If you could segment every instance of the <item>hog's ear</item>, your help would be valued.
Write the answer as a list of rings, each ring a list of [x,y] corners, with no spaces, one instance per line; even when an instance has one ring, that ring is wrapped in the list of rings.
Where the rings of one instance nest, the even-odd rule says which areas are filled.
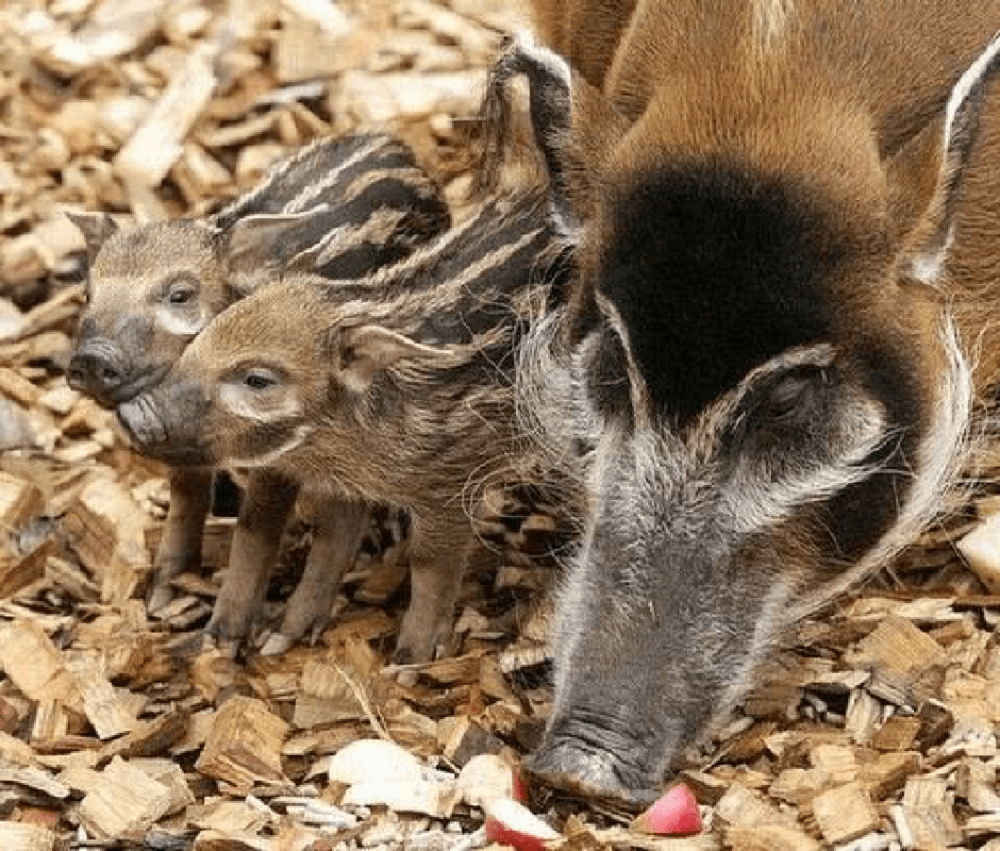
[[[535,43],[530,33],[520,32],[513,36],[489,72],[481,112],[483,131],[481,174],[484,184],[497,183],[506,150],[512,142],[513,128],[512,84],[521,74],[527,79],[532,132],[548,175],[550,197],[557,224],[566,236],[574,238],[589,205],[593,170],[597,168],[605,150],[624,133],[628,125],[626,119],[617,113],[605,96],[572,70],[568,62],[556,53]]]
[[[448,349],[425,345],[395,331],[376,325],[365,325],[344,329],[337,329],[331,332],[327,342],[339,382],[355,392],[365,391],[380,371],[400,361],[444,361],[450,354]]]
[[[219,233],[227,268],[242,282],[237,288],[248,291],[267,276],[278,274],[282,271],[289,253],[289,246],[314,223],[318,225],[329,212],[329,206],[324,204],[298,213],[256,214],[240,218]]]
[[[994,38],[953,87],[942,117],[929,125],[890,160],[887,172],[890,195],[890,212],[902,241],[900,268],[902,274],[925,283],[933,283],[944,265],[950,245],[956,210],[964,177],[975,144],[981,111],[987,87],[1000,66],[1000,33]]]
[[[67,218],[80,232],[84,239],[89,263],[92,264],[108,238],[118,230],[118,226],[111,217],[103,213],[80,213],[68,211],[64,213]]]

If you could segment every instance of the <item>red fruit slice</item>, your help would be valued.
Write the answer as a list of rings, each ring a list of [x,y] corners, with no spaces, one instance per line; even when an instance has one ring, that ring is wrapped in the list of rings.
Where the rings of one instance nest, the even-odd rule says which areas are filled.
[[[512,770],[512,796],[514,800],[523,803],[529,801],[529,790],[527,782],[522,773],[517,767]]]
[[[497,799],[488,803],[485,808],[486,817],[485,826],[486,838],[492,842],[509,845],[521,851],[544,851],[546,842],[560,838],[560,834],[523,805],[511,799]]]
[[[686,835],[700,832],[702,828],[700,811],[694,795],[686,785],[680,784],[673,787],[642,814],[633,821],[631,828],[636,831],[660,835]]]

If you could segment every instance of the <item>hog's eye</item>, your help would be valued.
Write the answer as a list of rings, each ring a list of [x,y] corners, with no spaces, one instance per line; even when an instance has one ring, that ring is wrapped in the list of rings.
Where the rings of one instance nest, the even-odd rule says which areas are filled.
[[[816,368],[805,368],[785,375],[769,389],[764,404],[764,413],[770,421],[786,421],[795,417],[799,414],[807,414],[812,404],[828,379],[824,370]]]

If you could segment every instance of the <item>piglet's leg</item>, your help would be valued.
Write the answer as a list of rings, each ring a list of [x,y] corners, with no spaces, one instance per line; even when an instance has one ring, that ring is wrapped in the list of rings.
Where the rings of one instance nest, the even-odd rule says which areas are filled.
[[[393,661],[399,664],[430,661],[453,627],[455,606],[464,572],[473,548],[473,538],[468,524],[443,528],[425,528],[415,521],[411,554],[411,600],[402,622]]]
[[[294,505],[298,488],[295,484],[266,470],[253,470],[249,476],[244,501],[233,537],[229,562],[211,619],[206,629],[209,634],[226,643],[239,641],[246,638],[262,604],[271,569],[276,559],[287,517]]]
[[[148,610],[154,613],[160,610],[172,599],[170,581],[184,571],[197,569],[200,565],[202,552],[202,539],[205,521],[211,507],[212,495],[212,470],[208,468],[171,468],[169,472],[170,502],[161,540],[155,556],[153,579],[148,594]]]
[[[310,518],[314,528],[312,544],[301,580],[288,602],[280,631],[269,638],[261,650],[263,655],[275,655],[283,652],[309,632],[314,640],[328,623],[334,601],[344,575],[354,563],[370,521],[370,510],[367,504],[340,500],[313,498],[309,507]]]

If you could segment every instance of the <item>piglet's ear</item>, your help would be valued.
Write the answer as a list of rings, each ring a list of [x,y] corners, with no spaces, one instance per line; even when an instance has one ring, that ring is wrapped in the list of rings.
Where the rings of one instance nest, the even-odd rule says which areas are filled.
[[[221,231],[219,237],[223,245],[222,249],[229,270],[239,277],[238,288],[245,296],[270,275],[277,275],[283,270],[288,253],[288,247],[313,225],[329,214],[329,206],[324,204],[302,212],[294,213],[248,215],[235,221],[231,226]]]
[[[365,325],[332,331],[328,343],[339,382],[350,389],[359,392],[365,391],[380,371],[401,361],[445,362],[451,356],[450,349],[422,344],[402,334],[377,325]]]
[[[903,237],[899,271],[906,276],[928,284],[935,281],[946,260],[954,224],[955,212],[977,135],[979,121],[987,87],[1000,66],[1000,33],[986,47],[953,87],[942,117],[928,125],[889,161],[887,172],[890,194],[890,209],[897,231]]]
[[[80,232],[84,237],[88,258],[88,262],[92,265],[106,240],[113,234],[118,231],[118,226],[111,217],[103,213],[87,213],[65,212],[66,217]]]

